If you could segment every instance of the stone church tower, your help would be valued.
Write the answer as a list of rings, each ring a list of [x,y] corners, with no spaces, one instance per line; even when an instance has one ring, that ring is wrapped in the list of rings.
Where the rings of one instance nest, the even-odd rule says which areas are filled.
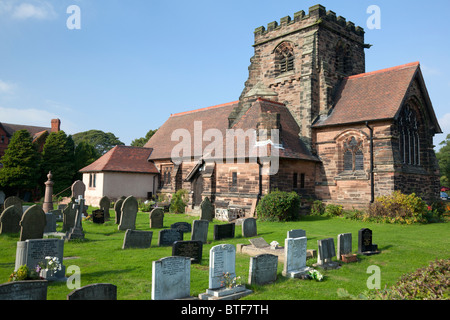
[[[249,68],[249,76],[239,100],[239,104],[229,116],[230,127],[243,115],[250,106],[255,97],[261,97],[277,101],[286,105],[300,127],[300,137],[310,149],[312,136],[311,125],[320,115],[327,115],[333,103],[333,95],[342,78],[353,75],[365,73],[365,56],[364,49],[368,47],[364,42],[364,32],[361,27],[357,27],[351,22],[340,16],[336,17],[335,12],[327,11],[321,4],[309,8],[309,12],[306,16],[303,10],[295,13],[293,19],[289,16],[282,18],[279,24],[275,21],[268,24],[267,28],[259,27],[255,31],[254,55],[251,59],[251,64]]]

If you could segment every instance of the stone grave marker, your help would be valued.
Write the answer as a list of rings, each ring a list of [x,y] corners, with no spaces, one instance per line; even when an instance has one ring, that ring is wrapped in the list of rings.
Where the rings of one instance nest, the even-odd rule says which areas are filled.
[[[166,257],[152,262],[152,300],[168,300],[188,298],[190,297],[190,271],[191,261],[189,257],[174,256],[170,257]]]
[[[65,232],[69,231],[69,230],[75,226],[76,213],[76,209],[74,206],[76,203],[74,198],[72,198],[70,203],[68,204],[66,208],[63,209],[63,224],[62,231]]]
[[[102,211],[103,209],[104,217],[104,221],[109,221],[110,219],[110,215],[109,211],[111,202],[109,198],[107,196],[103,196],[100,200],[99,203],[99,207]]]
[[[51,212],[55,217],[56,222],[60,222],[63,221],[63,209],[58,209],[54,210],[48,211]]]
[[[163,208],[157,207],[152,210],[149,215],[150,224],[150,228],[155,228],[160,229],[158,228],[163,228],[164,215],[164,211]]]
[[[250,262],[248,283],[251,285],[262,285],[276,281],[277,277],[278,256],[270,254],[261,254],[250,258]]]
[[[15,268],[16,272],[20,266],[25,265],[30,269],[34,270],[39,263],[44,263],[46,257],[57,257],[61,265],[61,269],[52,275],[50,280],[65,279],[65,266],[63,265],[64,247],[64,240],[52,238],[53,239],[31,239],[24,241],[17,241]]]
[[[218,224],[214,225],[213,236],[213,240],[218,240],[230,238],[234,238],[235,236],[235,223],[231,223],[227,224]]]
[[[175,229],[165,229],[159,231],[158,242],[158,246],[172,246],[175,241],[182,241],[183,239],[183,232],[180,231]]]
[[[171,229],[176,229],[182,231],[184,233],[191,232],[192,228],[190,223],[186,222],[177,222],[171,225]]]
[[[23,281],[16,281],[0,284],[0,300],[47,300],[47,294],[48,280],[41,280],[29,281],[25,280]]]
[[[245,237],[253,237],[257,235],[257,228],[256,219],[254,218],[247,218],[242,221],[242,236]]]
[[[132,196],[128,196],[124,201],[122,205],[121,214],[121,219],[120,223],[118,227],[119,230],[125,230],[130,229],[134,230],[135,228],[136,219],[138,210],[138,204],[137,199]]]
[[[75,199],[78,199],[79,196],[82,196],[84,199],[86,187],[84,183],[80,180],[76,180],[72,185],[71,188],[72,193],[71,197]]]
[[[336,253],[334,243],[334,239],[332,238],[326,238],[328,239],[324,239],[318,240],[318,249],[317,262],[314,266],[323,268],[324,269],[335,269],[340,267],[339,263],[332,261],[332,258],[336,256]]]
[[[287,232],[287,238],[293,238],[306,237],[306,231],[302,229],[294,229]]]
[[[191,235],[191,240],[195,240],[202,241],[203,245],[207,243],[208,229],[209,225],[209,221],[205,220],[194,220],[193,223]]]
[[[67,233],[67,237],[68,241],[79,239],[77,240],[83,240],[85,237],[84,231],[82,225],[82,220],[83,212],[86,212],[88,207],[84,205],[85,201],[81,195],[80,195],[73,205],[73,209],[77,210],[76,211],[74,225]]]
[[[46,214],[45,212],[46,220],[46,224],[44,229],[44,233],[56,232],[56,216],[51,212],[47,212]]]
[[[189,241],[175,241],[172,246],[172,256],[179,256],[188,257],[191,259],[191,263],[200,263],[202,259],[202,253],[203,245],[202,241],[198,241],[193,240]]]
[[[38,205],[34,205],[27,209],[24,213],[20,222],[21,230],[20,237],[20,241],[24,241],[30,239],[43,239],[44,230],[46,225],[46,216],[42,208]]]
[[[100,224],[104,224],[105,220],[104,210],[102,209],[92,210],[92,219],[93,223]]]
[[[20,224],[21,217],[20,215],[17,211],[14,205],[12,205],[3,210],[3,211],[0,216],[0,234],[11,233],[17,233],[21,231]]]
[[[115,222],[116,224],[120,224],[121,216],[121,211],[123,202],[125,198],[126,197],[121,197],[116,201],[114,206],[115,216]]]
[[[256,248],[261,249],[270,247],[270,245],[261,237],[259,238],[249,239],[249,242]]]
[[[150,248],[152,239],[153,233],[152,231],[146,231],[134,230],[128,229],[125,234],[122,249],[135,248]]]
[[[67,300],[117,300],[117,286],[112,284],[102,283],[93,284],[84,286],[80,288],[76,289],[67,295]]]
[[[282,273],[283,276],[293,278],[303,278],[307,275],[310,268],[306,266],[307,250],[307,237],[301,237],[299,238],[286,238],[285,241],[284,267]]]
[[[4,201],[4,207],[5,209],[11,206],[14,206],[18,214],[19,214],[21,218],[24,212],[22,206],[22,200],[19,198],[15,196],[9,196],[11,197],[7,197]]]
[[[372,243],[372,230],[368,228],[363,228],[358,231],[358,254],[369,255],[381,253],[378,251],[378,247],[377,245]]]
[[[352,234],[350,233],[342,233],[344,234],[339,234],[337,238],[337,259],[340,260],[344,260],[343,257],[352,254]]]
[[[206,220],[212,222],[214,218],[215,214],[214,207],[210,201],[208,197],[205,197],[201,203],[200,206],[201,209],[200,220]]]

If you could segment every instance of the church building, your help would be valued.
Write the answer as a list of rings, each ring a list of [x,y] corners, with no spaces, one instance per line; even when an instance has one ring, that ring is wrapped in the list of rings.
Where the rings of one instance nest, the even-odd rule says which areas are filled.
[[[218,208],[239,208],[244,215],[252,215],[256,202],[272,190],[296,191],[304,198],[320,199],[326,203],[340,204],[347,208],[364,208],[378,196],[390,194],[397,189],[405,193],[414,192],[428,200],[439,196],[439,176],[437,160],[433,148],[433,136],[441,131],[425,85],[419,62],[407,62],[402,65],[365,73],[365,50],[371,46],[364,43],[364,29],[319,5],[314,5],[307,14],[301,11],[259,28],[254,31],[254,54],[250,61],[248,80],[238,100],[220,105],[171,115],[146,144],[152,151],[148,159],[160,171],[157,192],[171,194],[182,188],[189,191],[189,209],[197,208],[206,196]],[[239,142],[245,146],[239,149]]]

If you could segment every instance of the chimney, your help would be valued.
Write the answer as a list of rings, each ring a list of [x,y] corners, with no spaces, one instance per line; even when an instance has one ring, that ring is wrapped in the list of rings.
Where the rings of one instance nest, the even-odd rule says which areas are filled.
[[[60,125],[61,123],[60,119],[52,119],[51,122],[51,132],[59,132],[60,130]]]

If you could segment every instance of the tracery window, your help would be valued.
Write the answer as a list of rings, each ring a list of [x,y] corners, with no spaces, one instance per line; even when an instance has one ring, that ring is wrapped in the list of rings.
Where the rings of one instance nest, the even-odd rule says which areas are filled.
[[[292,44],[288,42],[282,42],[275,50],[275,63],[277,71],[277,75],[278,75],[294,70],[294,53]]]
[[[353,171],[364,170],[364,155],[362,149],[363,144],[362,140],[358,140],[353,136],[345,140],[343,145],[344,149],[344,171]]]
[[[407,104],[403,109],[400,115],[398,123],[400,136],[399,137],[399,150],[401,158],[403,164],[420,165],[420,148],[419,125],[416,114],[412,108]]]

